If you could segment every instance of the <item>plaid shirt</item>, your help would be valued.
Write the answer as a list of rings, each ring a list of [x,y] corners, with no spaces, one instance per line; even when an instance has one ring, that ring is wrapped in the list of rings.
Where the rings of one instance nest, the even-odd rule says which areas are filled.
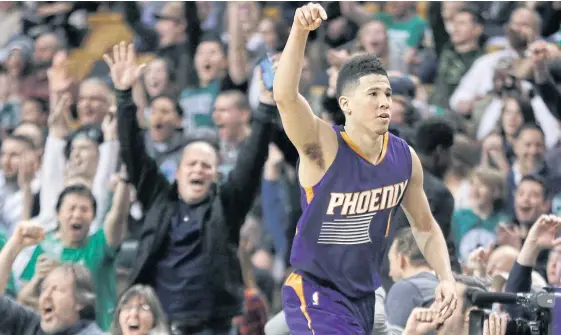
[[[238,335],[265,335],[264,328],[268,319],[267,305],[263,297],[258,290],[252,289],[246,289],[244,300],[244,315],[234,318],[233,324],[238,330]]]

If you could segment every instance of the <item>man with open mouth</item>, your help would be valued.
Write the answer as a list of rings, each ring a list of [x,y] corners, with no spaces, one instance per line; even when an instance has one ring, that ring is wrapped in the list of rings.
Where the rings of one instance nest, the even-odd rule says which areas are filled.
[[[161,94],[152,99],[150,106],[149,128],[144,137],[146,145],[146,149],[150,157],[154,158],[161,171],[171,183],[174,181],[177,168],[181,159],[182,151],[184,145],[185,137],[181,129],[181,124],[184,112],[182,108],[171,95]]]
[[[104,333],[95,323],[96,314],[94,286],[91,274],[84,266],[74,263],[65,263],[50,269],[45,269],[45,276],[37,288],[38,294],[36,311],[32,311],[3,294],[9,279],[10,269],[17,255],[24,249],[41,243],[45,237],[45,230],[39,224],[30,222],[23,222],[17,228],[0,253],[0,315],[0,330],[6,334],[52,335],[56,334],[75,335],[100,335]]]
[[[173,334],[229,334],[233,318],[243,313],[243,285],[240,266],[236,253],[240,237],[240,230],[257,194],[272,135],[276,110],[271,92],[263,91],[260,105],[252,116],[251,130],[233,168],[224,183],[218,183],[219,145],[203,137],[190,138],[184,148],[174,184],[170,184],[160,172],[156,162],[147,155],[136,115],[137,109],[132,99],[132,87],[137,81],[142,69],[136,63],[134,46],[123,43],[113,48],[113,57],[105,56],[117,94],[119,136],[123,161],[127,167],[131,181],[138,191],[138,200],[146,210],[142,237],[140,238],[136,264],[131,272],[131,284],[141,284],[153,286],[170,320]]]
[[[92,273],[96,297],[97,322],[101,329],[107,330],[111,323],[116,302],[116,273],[114,262],[118,249],[123,240],[130,204],[129,198],[130,192],[128,185],[124,176],[120,176],[113,198],[113,204],[105,219],[104,225],[92,235],[88,234],[96,212],[96,201],[90,189],[83,185],[74,185],[65,188],[60,196],[56,207],[58,225],[57,229],[46,234],[45,240],[36,246],[28,263],[21,274],[20,278],[25,284],[19,292],[18,299],[35,308],[41,307],[41,299],[37,305],[37,292],[48,274],[61,262],[81,263]]]

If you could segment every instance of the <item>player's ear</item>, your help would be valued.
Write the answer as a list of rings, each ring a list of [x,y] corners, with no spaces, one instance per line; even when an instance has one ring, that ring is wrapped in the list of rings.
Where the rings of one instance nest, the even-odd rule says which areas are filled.
[[[349,100],[346,96],[340,96],[338,100],[340,108],[346,114],[350,114],[351,110],[350,111]]]

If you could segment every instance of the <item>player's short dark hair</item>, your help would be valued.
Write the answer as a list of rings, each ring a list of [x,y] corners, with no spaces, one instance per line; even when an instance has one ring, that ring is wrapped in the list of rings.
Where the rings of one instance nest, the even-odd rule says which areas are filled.
[[[422,120],[417,124],[414,142],[416,151],[421,154],[430,155],[439,147],[446,149],[450,148],[454,143],[454,129],[447,120],[440,117],[430,117],[432,118]]]
[[[410,260],[411,264],[415,266],[428,265],[428,263],[423,255],[422,251],[419,248],[415,239],[411,228],[407,227],[400,230],[396,235],[393,242],[396,247],[396,251],[405,256]]]
[[[380,59],[376,56],[368,54],[363,54],[354,56],[345,63],[339,71],[336,87],[337,96],[342,96],[344,90],[353,85],[358,85],[359,81],[361,77],[373,74],[383,75],[387,77],[387,72]]]

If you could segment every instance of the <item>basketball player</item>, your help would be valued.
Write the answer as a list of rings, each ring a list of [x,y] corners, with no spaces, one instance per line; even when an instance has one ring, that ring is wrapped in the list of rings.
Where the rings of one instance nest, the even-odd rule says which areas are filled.
[[[440,283],[435,293],[441,323],[450,316],[456,307],[456,291],[445,240],[431,213],[423,187],[423,173],[421,163],[415,152],[404,141],[388,132],[392,102],[392,93],[387,73],[377,57],[366,55],[353,57],[341,68],[337,83],[338,102],[346,117],[345,127],[331,127],[314,115],[308,103],[297,91],[309,32],[317,29],[328,16],[319,4],[309,4],[297,9],[290,35],[281,57],[275,76],[273,91],[286,133],[299,152],[300,159],[298,174],[302,190],[303,213],[298,223],[291,254],[291,263],[294,270],[283,287],[283,306],[291,334],[342,335],[371,334],[374,321],[375,290],[380,286],[379,270],[391,217],[399,204],[403,207],[415,235],[416,241],[428,262],[440,278]]]

